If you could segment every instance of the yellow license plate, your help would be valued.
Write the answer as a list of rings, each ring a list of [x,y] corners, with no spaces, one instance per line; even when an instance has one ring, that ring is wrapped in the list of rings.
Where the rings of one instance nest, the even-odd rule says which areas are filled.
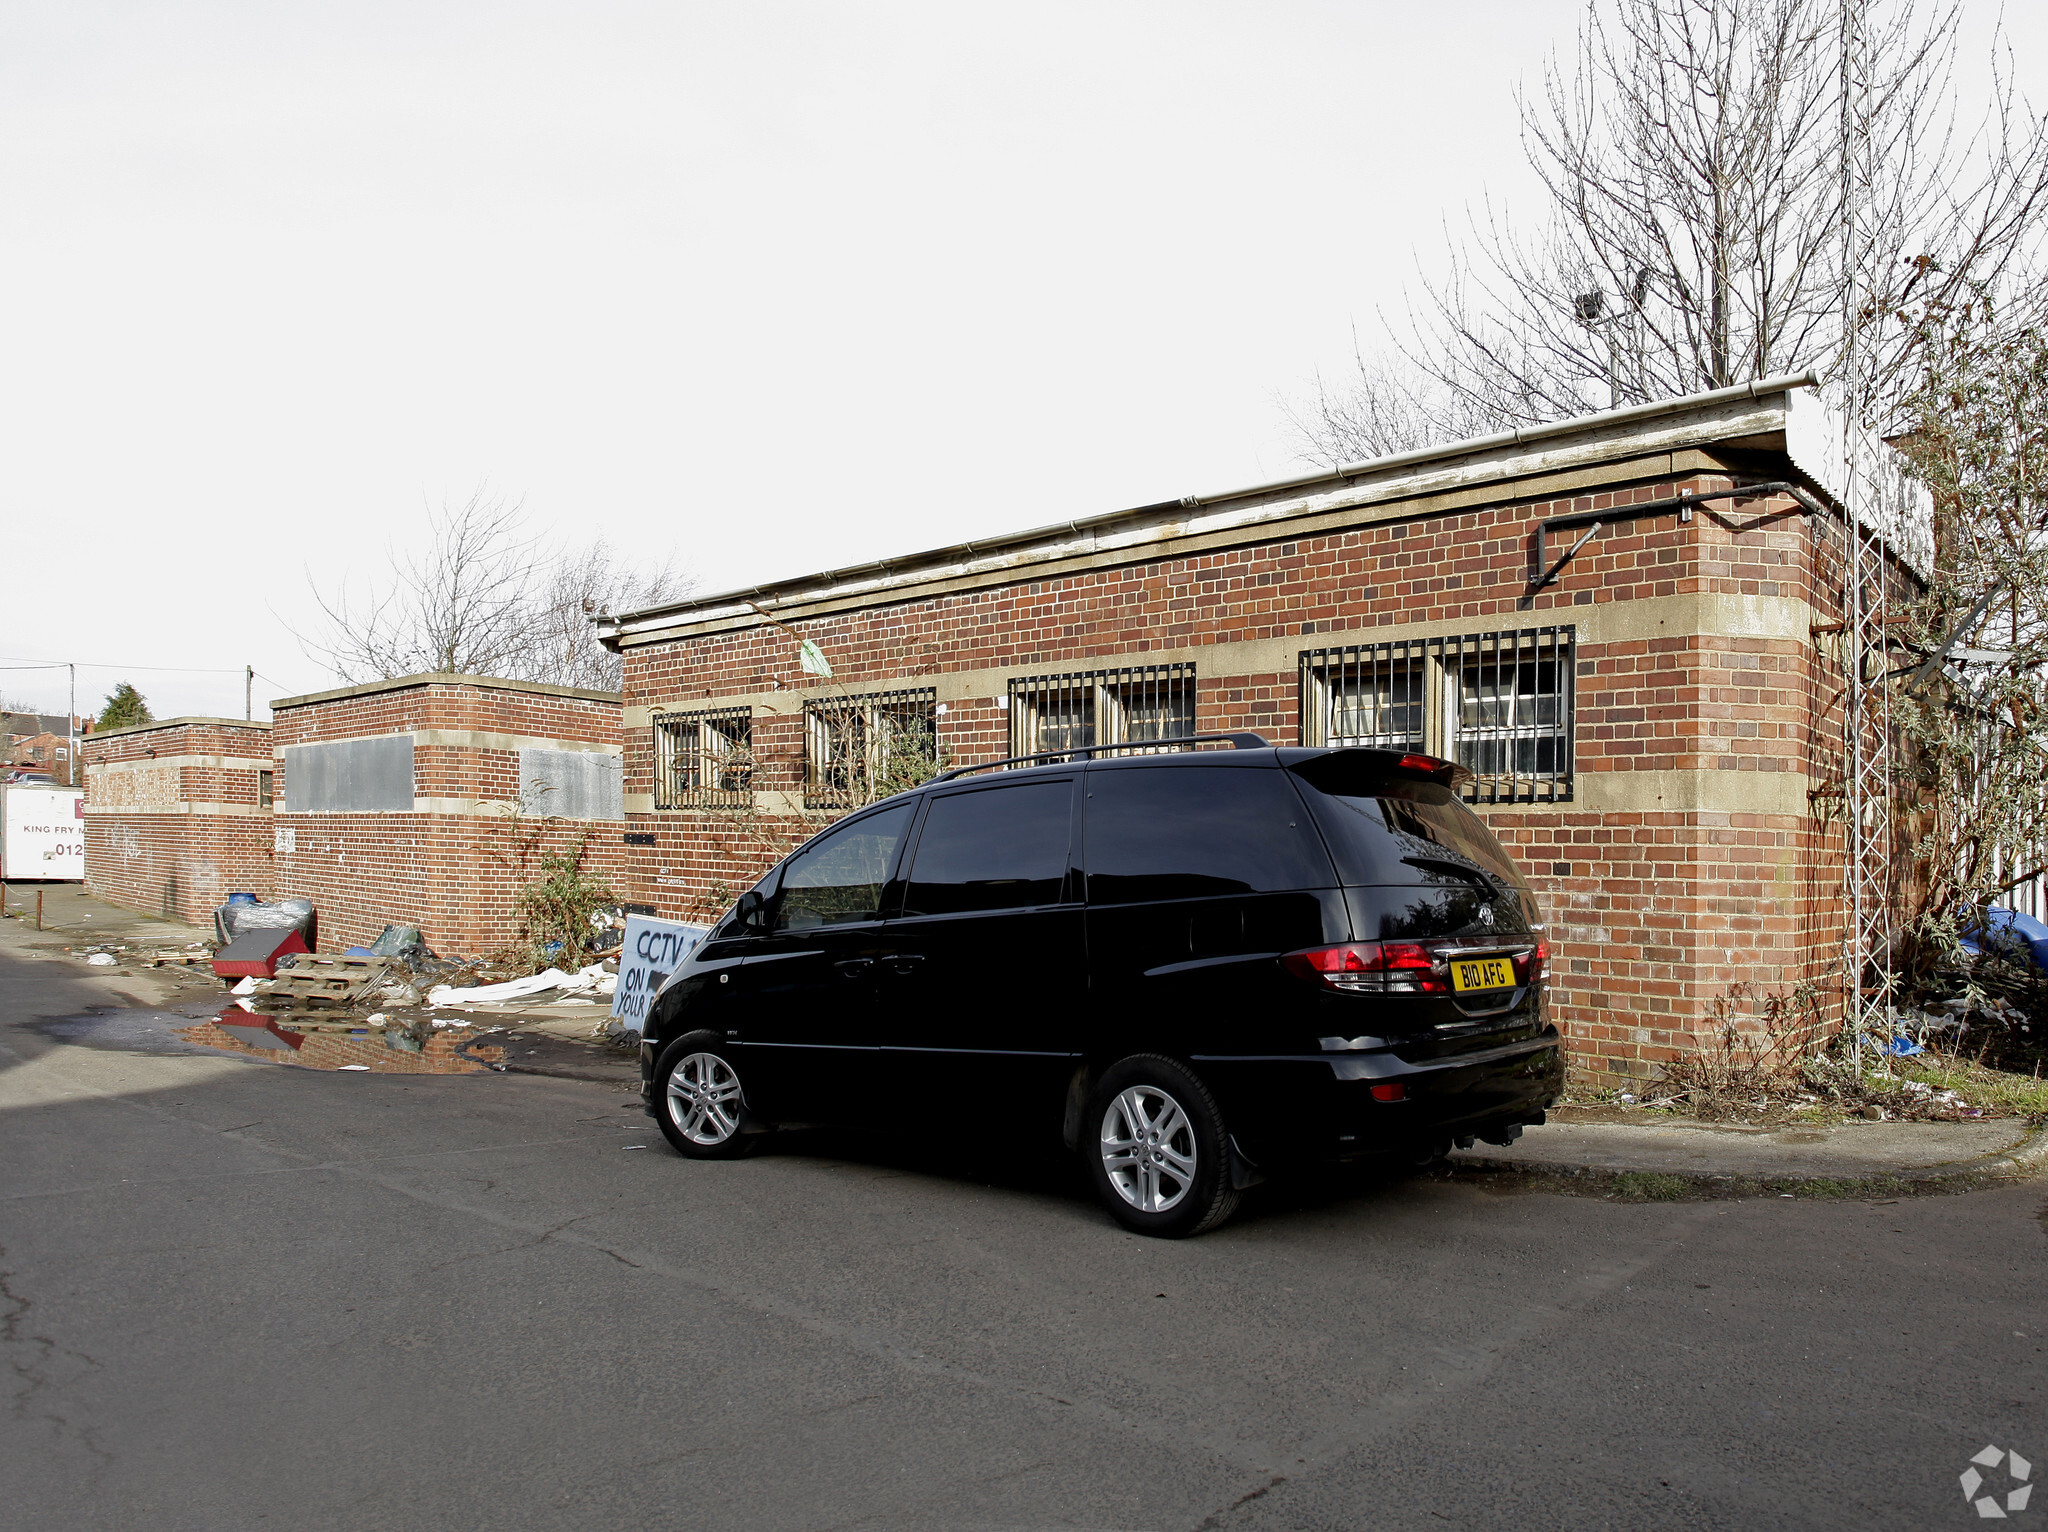
[[[1504,958],[1454,961],[1451,965],[1452,984],[1455,991],[1460,992],[1513,987],[1516,983],[1511,962]]]

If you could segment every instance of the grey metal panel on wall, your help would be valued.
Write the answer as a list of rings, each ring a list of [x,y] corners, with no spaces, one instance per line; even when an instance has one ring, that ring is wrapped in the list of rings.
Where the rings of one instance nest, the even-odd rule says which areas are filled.
[[[526,748],[519,750],[521,802],[528,813],[577,819],[614,820],[623,819],[622,756],[598,752]]]
[[[414,741],[410,734],[285,747],[286,809],[292,813],[411,812],[414,805]]]

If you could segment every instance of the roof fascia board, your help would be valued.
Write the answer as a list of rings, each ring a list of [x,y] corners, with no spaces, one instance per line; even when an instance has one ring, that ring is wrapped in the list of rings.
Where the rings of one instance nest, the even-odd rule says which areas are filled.
[[[1314,538],[1376,525],[1570,495],[1596,493],[1619,487],[1744,472],[1707,449],[1694,448],[1655,454],[1593,469],[1553,473],[1517,483],[1513,495],[1502,496],[1496,487],[1484,486],[1449,493],[1332,510],[1318,516],[1299,519],[1278,530],[1264,526],[1176,539],[1149,547],[1109,549],[1079,553],[1035,565],[1027,572],[1031,580],[1056,580],[1135,562],[1186,558],[1283,539]],[[883,604],[926,600],[1018,582],[1019,572],[1014,569],[955,575],[940,571],[873,596],[834,592],[779,608],[779,619],[815,620]],[[758,615],[749,610],[637,631],[620,646],[626,649],[744,630],[762,625]]]
[[[1429,492],[1428,485],[1514,477],[1519,461],[1552,457],[1561,449],[1543,445],[1584,438],[1575,456],[1588,461],[1603,454],[1636,457],[1661,445],[1690,444],[1784,428],[1787,391],[1816,384],[1811,372],[1384,457],[1208,496],[1193,496],[925,552],[619,614],[599,626],[599,637],[614,649],[647,628],[673,626],[679,616],[692,624],[751,613],[754,600],[779,601],[885,591],[944,567],[996,569],[1043,561],[1083,543],[1092,548],[1150,541],[1253,519],[1280,520],[1334,504],[1366,486],[1360,501]],[[1777,417],[1771,426],[1749,424],[1759,412]],[[1317,495],[1300,493],[1319,485],[1334,486]]]

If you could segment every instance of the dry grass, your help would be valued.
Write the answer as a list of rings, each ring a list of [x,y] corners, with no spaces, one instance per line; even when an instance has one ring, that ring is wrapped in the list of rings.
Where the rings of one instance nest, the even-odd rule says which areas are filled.
[[[1961,1121],[1989,1117],[2021,1117],[2036,1122],[2048,1121],[2048,1087],[2037,1059],[2030,1073],[1997,1067],[1986,1058],[2008,1063],[2009,1046],[1988,1046],[1983,1029],[1959,1052],[1936,1049],[1877,1062],[1867,1051],[1859,1060],[1846,1038],[1825,1039],[1812,993],[1759,994],[1740,986],[1716,1003],[1716,1040],[1666,1065],[1661,1080],[1636,1089],[1632,1104],[1705,1120],[1764,1124],[1862,1115],[1896,1120]],[[1617,1093],[1603,1090],[1584,1100],[1618,1103]]]
[[[1820,1028],[1813,994],[1809,988],[1759,995],[1747,985],[1737,986],[1715,1002],[1716,1040],[1712,1045],[1684,1055],[1667,1066],[1656,1097],[1702,1120],[1756,1119],[1789,1114],[1814,1101],[1803,1068]]]

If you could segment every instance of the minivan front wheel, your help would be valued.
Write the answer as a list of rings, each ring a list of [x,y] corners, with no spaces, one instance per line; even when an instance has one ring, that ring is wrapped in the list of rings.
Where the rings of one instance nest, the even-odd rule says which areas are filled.
[[[1106,1070],[1093,1090],[1083,1145],[1100,1201],[1115,1219],[1132,1231],[1160,1237],[1186,1237],[1222,1224],[1235,1209],[1239,1195],[1231,1184],[1227,1136],[1219,1109],[1206,1086],[1185,1067],[1160,1055],[1135,1055]]]
[[[742,1133],[745,1104],[743,1085],[719,1033],[703,1030],[679,1038],[662,1053],[654,1078],[659,1126],[672,1146],[687,1157],[706,1159],[740,1158],[754,1146],[757,1136]]]

